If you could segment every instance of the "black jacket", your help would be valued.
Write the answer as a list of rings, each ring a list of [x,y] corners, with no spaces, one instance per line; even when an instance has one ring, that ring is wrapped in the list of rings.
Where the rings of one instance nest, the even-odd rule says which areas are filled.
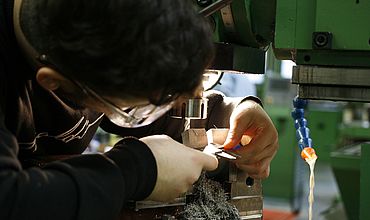
[[[53,94],[41,88],[34,80],[34,72],[22,56],[15,39],[12,18],[13,1],[3,0],[0,4],[0,219],[113,219],[118,213],[127,199],[142,199],[149,195],[154,186],[156,178],[156,168],[155,159],[148,148],[139,143],[131,143],[125,145],[139,145],[130,148],[124,146],[121,161],[114,161],[103,155],[81,155],[64,160],[45,164],[40,162],[46,156],[53,155],[57,158],[80,154],[89,143],[101,120],[102,114],[85,110],[75,110]],[[128,175],[123,178],[122,173]]]
[[[119,213],[125,202],[129,199],[139,200],[148,196],[153,189],[156,179],[156,166],[154,157],[146,145],[138,141],[132,140],[122,141],[118,143],[121,153],[120,157],[108,157],[104,154],[90,155],[80,155],[89,143],[99,124],[107,131],[124,136],[132,136],[141,137],[152,134],[166,134],[180,141],[184,122],[178,119],[173,119],[166,115],[149,126],[135,129],[126,129],[118,127],[103,118],[102,114],[83,109],[76,110],[71,104],[60,99],[56,95],[41,88],[34,79],[35,71],[27,64],[18,47],[14,34],[12,16],[13,0],[2,0],[0,4],[0,219],[89,219],[114,219]],[[228,120],[231,112],[240,99],[229,100],[218,94],[211,94],[209,105],[209,116],[206,120],[195,122],[192,127],[219,128],[228,127]],[[56,161],[45,163],[45,161],[54,157]]]

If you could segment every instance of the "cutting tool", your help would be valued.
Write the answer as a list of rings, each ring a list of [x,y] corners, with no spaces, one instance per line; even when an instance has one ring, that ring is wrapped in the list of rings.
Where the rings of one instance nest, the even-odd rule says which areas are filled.
[[[223,158],[230,160],[236,160],[237,158],[241,158],[241,155],[239,155],[233,152],[227,151],[222,148],[222,145],[211,143],[204,148],[203,152],[215,155],[215,156]],[[250,177],[247,177],[245,182],[248,187],[252,187],[254,184],[254,179]],[[239,147],[240,149],[240,146]]]
[[[228,151],[224,150],[222,147],[222,145],[218,144],[210,143],[204,148],[203,152],[210,154],[212,154],[218,157],[224,158],[230,160],[236,160],[237,158],[241,158],[241,156],[235,153]]]

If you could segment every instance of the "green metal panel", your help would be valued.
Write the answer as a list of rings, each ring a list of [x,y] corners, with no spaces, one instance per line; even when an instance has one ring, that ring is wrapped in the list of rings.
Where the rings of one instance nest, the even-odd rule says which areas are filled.
[[[360,160],[359,156],[353,155],[349,155],[340,151],[343,149],[332,152],[331,157],[331,163],[333,167],[333,168],[342,170],[347,171],[355,171],[355,170],[359,171],[360,167]],[[349,178],[349,180],[354,180],[350,178]],[[348,182],[352,182],[350,181],[345,181]]]
[[[341,123],[342,115],[341,111],[329,111],[322,109],[323,110],[308,109],[307,114],[308,126],[310,129],[310,135],[313,141],[313,145],[317,154],[321,161],[328,162],[330,161],[330,153],[334,150],[337,145],[339,137],[338,125]]]
[[[297,14],[296,7],[297,3],[296,0],[277,0],[276,21],[276,25],[275,38],[274,42],[276,48],[283,48],[281,49],[290,48],[295,48],[296,42],[295,44],[296,36],[295,38],[296,28],[296,23],[297,17],[296,19]]]
[[[316,13],[316,24],[315,31],[324,31],[333,33],[333,42],[332,47],[333,49],[348,50],[370,50],[370,46],[369,42],[370,36],[370,1],[364,0],[316,0],[317,4]]]
[[[340,135],[343,139],[358,140],[369,140],[370,138],[370,128],[363,127],[358,125],[354,125],[348,124],[350,125],[344,125],[340,127]]]
[[[370,219],[370,171],[369,173],[370,167],[370,145],[369,143],[362,145],[361,152],[361,171],[360,188],[361,192],[360,197],[360,220],[366,220]]]
[[[296,55],[296,64],[313,65],[313,64],[318,65],[331,66],[364,67],[370,67],[370,51],[350,51],[328,50],[297,50]]]
[[[278,0],[277,3],[275,33],[274,45],[275,47],[274,51],[277,58],[282,59],[293,59],[297,64],[316,65],[353,66],[360,67],[370,67],[370,1],[356,0]],[[328,44],[322,48],[314,45],[313,34],[316,32],[322,32],[330,35]]]
[[[365,50],[370,51],[370,27],[369,23],[370,19],[370,1],[357,0],[277,0],[275,46],[278,48],[312,49],[312,32],[330,32],[333,34],[332,49],[339,50]]]
[[[294,195],[294,176],[295,162],[297,151],[296,152],[297,146],[295,139],[295,131],[294,124],[290,116],[291,109],[286,107],[268,106],[264,106],[267,112],[271,118],[278,131],[279,135],[279,144],[280,148],[273,160],[271,164],[271,172],[269,178],[263,181],[263,186],[264,196],[285,199],[289,201],[293,199]]]
[[[231,6],[232,8],[233,16],[236,30],[238,30],[238,43],[242,45],[246,45],[259,48],[259,46],[256,41],[252,32],[250,13],[250,1],[238,0],[234,0]]]
[[[360,156],[348,154],[348,149],[352,150],[353,146],[348,148],[341,149],[331,154],[331,164],[333,168],[334,173],[341,195],[346,212],[349,220],[359,220],[359,208],[360,186]]]
[[[265,51],[258,49],[250,47],[245,47],[234,45],[233,66],[233,70],[244,71],[244,72],[255,73],[264,73],[265,69]]]
[[[370,211],[369,207],[370,201],[370,171],[369,173],[370,165],[370,143],[363,143],[360,147],[360,152],[358,152],[359,146],[346,147],[332,153],[331,158],[331,162],[338,185],[347,214],[348,220],[366,220],[370,219]]]
[[[276,20],[275,37],[274,43],[276,48],[280,48],[285,49],[289,48],[294,49],[294,48],[305,49],[311,49],[312,35],[315,25],[315,10],[316,4],[315,0],[277,0]]]
[[[296,39],[296,43],[295,48],[304,49],[311,49],[312,47],[312,33],[316,30],[314,29],[315,25],[315,13],[316,1],[314,0],[297,0],[297,9],[296,7],[297,12],[297,16],[296,31],[295,35]]]

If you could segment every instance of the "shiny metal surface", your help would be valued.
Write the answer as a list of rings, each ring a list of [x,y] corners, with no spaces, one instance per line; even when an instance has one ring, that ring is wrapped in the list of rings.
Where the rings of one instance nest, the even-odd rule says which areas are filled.
[[[206,119],[207,117],[207,113],[208,99],[204,98],[193,98],[195,99],[190,99],[182,104],[181,107],[177,107],[172,109],[170,112],[171,116],[175,118],[199,119]]]
[[[370,102],[370,69],[360,68],[320,67],[316,66],[300,65],[293,68],[292,83],[294,84],[298,84],[298,94],[300,98],[307,99],[333,100],[334,101],[347,101]]]

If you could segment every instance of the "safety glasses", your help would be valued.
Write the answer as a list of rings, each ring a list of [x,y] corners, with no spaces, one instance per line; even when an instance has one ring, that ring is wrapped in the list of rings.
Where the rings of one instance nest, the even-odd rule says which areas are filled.
[[[125,127],[130,128],[140,127],[148,125],[155,121],[162,116],[172,108],[175,102],[173,101],[166,104],[160,105],[159,106],[152,104],[148,104],[129,107],[120,107],[102,96],[98,95],[95,91],[84,85],[76,81],[72,80],[72,82],[78,86],[85,94],[97,100],[106,107],[110,110],[110,114],[106,114],[107,118],[113,123],[121,127]]]
[[[167,103],[165,104],[157,105],[151,104],[141,105],[129,107],[120,107],[111,101],[102,96],[97,93],[92,89],[85,85],[75,80],[68,78],[75,85],[83,92],[86,96],[91,97],[98,101],[104,106],[109,109],[110,114],[105,114],[111,122],[121,127],[133,128],[145,126],[150,124],[158,119],[162,116],[173,107],[175,101],[167,101],[169,100],[173,100],[177,99],[170,94],[161,99],[161,103]],[[60,71],[55,65],[48,60],[46,55],[41,55],[38,60],[43,64],[49,66],[54,69],[60,72]]]

